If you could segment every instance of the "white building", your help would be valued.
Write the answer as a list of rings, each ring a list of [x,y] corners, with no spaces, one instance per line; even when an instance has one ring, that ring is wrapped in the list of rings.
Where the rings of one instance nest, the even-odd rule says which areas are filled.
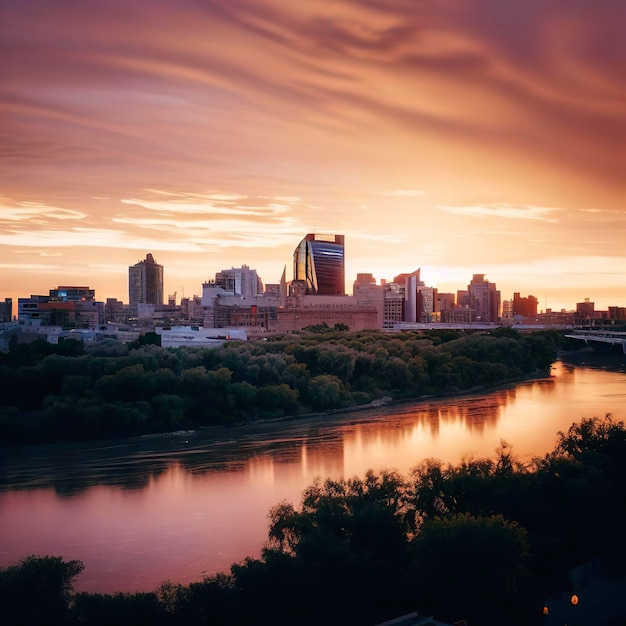
[[[239,268],[225,269],[216,273],[215,278],[216,285],[223,288],[229,295],[238,295],[245,298],[252,298],[262,295],[263,291],[263,287],[262,282],[257,273],[256,270],[250,269],[246,264]]]
[[[159,327],[155,328],[155,332],[161,336],[161,347],[216,347],[230,340],[238,340],[247,341],[247,332],[242,329],[208,328],[192,326],[181,326],[168,329],[164,329]]]

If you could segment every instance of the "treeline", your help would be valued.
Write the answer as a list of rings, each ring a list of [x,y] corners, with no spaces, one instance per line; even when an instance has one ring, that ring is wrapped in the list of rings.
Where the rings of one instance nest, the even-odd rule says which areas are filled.
[[[69,339],[54,347],[42,340],[23,345],[13,345],[8,353],[0,355],[0,378],[4,392],[0,397],[0,442],[14,444],[30,442],[88,440],[221,425],[363,405],[383,396],[399,399],[444,394],[500,383],[547,369],[554,360],[562,336],[556,330],[523,334],[511,329],[499,329],[490,334],[443,331],[395,334],[336,331],[286,336],[266,341],[231,341],[218,348],[162,348],[145,340],[128,346],[114,342],[102,342],[89,347]]]
[[[454,466],[426,459],[404,477],[393,471],[369,472],[362,478],[316,481],[306,489],[298,506],[283,501],[270,510],[268,538],[260,559],[249,558],[216,575],[184,586],[168,580],[153,592],[103,594],[72,591],[73,581],[82,569],[82,562],[33,556],[0,571],[0,622],[8,624],[35,623],[98,626],[141,624],[190,626],[258,624],[318,626],[356,624],[370,626],[415,610],[451,623],[464,618],[470,626],[530,626],[544,622],[543,605],[550,593],[561,590],[590,605],[597,601],[585,587],[577,587],[566,577],[569,567],[596,559],[614,573],[623,572],[626,549],[626,429],[608,415],[602,418],[586,418],[558,435],[554,451],[525,465],[516,460],[509,445],[503,442],[494,459],[470,459]]]

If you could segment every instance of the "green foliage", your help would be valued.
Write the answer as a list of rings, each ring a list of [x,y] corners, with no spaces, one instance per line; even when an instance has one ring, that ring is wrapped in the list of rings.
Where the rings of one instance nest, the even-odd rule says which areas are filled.
[[[391,558],[390,548],[397,550],[403,543],[407,518],[407,505],[404,495],[406,486],[404,481],[396,472],[384,471],[379,474],[368,471],[363,479],[358,478],[321,481],[317,480],[303,492],[300,512],[296,512],[293,506],[285,503],[279,504],[270,511],[270,527],[269,532],[270,546],[288,554],[296,555],[308,550],[326,550],[326,544],[335,540],[350,546],[351,550],[366,550],[378,553],[380,557]]]
[[[52,440],[71,440],[132,435],[184,427],[191,428],[343,408],[385,396],[397,399],[454,393],[503,382],[546,369],[555,358],[560,336],[554,333],[495,332],[490,335],[447,331],[392,334],[374,331],[350,332],[341,326],[331,328],[323,324],[299,335],[270,341],[229,342],[219,348],[164,348],[158,345],[159,335],[148,333],[128,347],[107,342],[84,351],[78,342],[55,346],[39,340],[24,346],[13,346],[10,354],[0,356],[0,375],[7,389],[0,399],[0,442],[7,444]]]
[[[140,348],[144,346],[150,345],[161,346],[161,336],[154,332],[148,332],[140,335],[137,339],[127,345],[131,351]]]
[[[83,567],[79,561],[64,562],[58,557],[31,557],[0,572],[0,618],[7,624],[43,623],[88,626],[115,624],[187,625],[267,623],[282,624],[371,624],[417,609],[448,622],[465,619],[472,624],[525,626],[540,621],[540,602],[573,565],[606,556],[623,569],[626,484],[623,480],[625,425],[607,416],[580,420],[565,433],[559,433],[554,451],[526,466],[516,459],[510,445],[503,441],[490,459],[465,459],[455,466],[431,459],[418,464],[406,478],[393,471],[367,472],[364,477],[316,480],[304,491],[298,507],[284,501],[270,509],[268,538],[260,559],[248,558],[231,566],[229,573],[221,573],[187,585],[165,582],[154,593],[72,594],[72,583]],[[297,392],[285,384],[282,390],[266,387],[264,403],[276,394]],[[158,396],[165,408],[177,410],[176,397]],[[219,384],[232,385],[228,372],[213,371]]]
[[[278,385],[266,385],[258,390],[257,397],[259,409],[266,412],[270,416],[275,416],[292,415],[298,412],[299,404],[299,392],[293,389],[284,383]]]
[[[572,457],[577,460],[586,460],[603,465],[622,458],[626,458],[626,433],[623,421],[615,421],[610,413],[602,417],[585,418],[576,423],[572,424],[566,433],[561,432],[557,433],[557,451]]]
[[[53,556],[38,556],[32,555],[25,558],[19,563],[0,570],[0,617],[5,624],[64,624],[68,617],[69,607],[75,578],[81,573],[84,567],[79,560],[63,561],[61,557]]]
[[[425,523],[411,545],[415,583],[420,606],[429,613],[435,613],[447,619],[466,618],[470,623],[485,624],[501,624],[503,615],[517,608],[517,615],[524,615],[524,603],[520,594],[529,576],[529,547],[526,531],[516,523],[507,521],[500,515],[484,517],[476,517],[466,514],[458,514],[449,518],[437,519]]]
[[[112,594],[91,594],[83,592],[76,594],[72,611],[72,617],[74,621],[82,626],[133,626],[137,624],[150,624],[150,626],[157,626],[171,624],[170,618],[156,593],[152,592],[125,593],[119,592]]]
[[[323,374],[312,378],[309,382],[306,394],[306,398],[310,406],[315,410],[326,410],[340,407],[345,396],[341,381],[337,376]]]
[[[157,417],[165,430],[175,430],[180,427],[185,407],[184,402],[180,396],[168,394],[159,394],[152,399],[152,403],[155,409]]]
[[[306,333],[317,334],[330,332],[332,330],[327,323],[323,322],[323,323],[308,326],[303,328],[302,331]]]

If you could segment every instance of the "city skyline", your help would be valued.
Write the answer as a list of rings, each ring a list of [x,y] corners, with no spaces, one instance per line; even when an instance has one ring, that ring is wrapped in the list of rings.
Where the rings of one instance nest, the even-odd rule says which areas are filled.
[[[159,306],[173,303],[180,305],[183,298],[202,298],[206,286],[218,285],[222,288],[248,297],[263,296],[266,286],[272,287],[268,293],[274,298],[276,283],[265,282],[255,269],[243,264],[239,267],[223,268],[201,283],[200,290],[191,294],[177,293],[169,294],[162,288],[164,267],[156,262],[151,253],[146,253],[146,258],[128,267],[126,298],[121,298],[107,294],[94,294],[98,290],[74,283],[71,285],[50,287],[31,294],[20,293],[17,297],[8,296],[17,306],[18,300],[27,300],[31,297],[46,297],[46,292],[55,300],[59,290],[83,291],[89,289],[91,297],[87,299],[104,303],[109,298],[131,306],[136,305],[140,302]],[[347,285],[344,293],[312,295],[336,295],[341,297],[356,295],[357,282],[374,278],[378,287],[400,283],[404,285],[408,277],[415,276],[414,288],[418,284],[429,290],[433,290],[447,301],[450,296],[454,305],[464,305],[457,300],[467,298],[467,289],[478,282],[498,294],[498,312],[502,315],[502,303],[509,302],[524,311],[527,306],[536,307],[538,314],[546,311],[541,307],[539,300],[534,294],[515,292],[510,295],[501,293],[496,282],[484,274],[474,274],[462,285],[456,286],[450,291],[446,292],[433,285],[420,280],[421,267],[411,273],[400,273],[389,279],[378,280],[369,273],[358,272],[352,288]],[[588,296],[577,300],[571,307],[563,307],[559,309],[548,307],[548,311],[564,311],[573,312],[583,305],[592,307],[595,312],[606,311]],[[137,284],[137,270],[143,270],[146,264],[155,266],[151,271],[150,297],[146,297],[145,293],[147,285],[141,287]],[[248,284],[242,276],[243,272],[249,272],[261,290],[257,293],[252,285]],[[334,239],[343,241],[344,235],[332,235]],[[293,283],[304,282],[294,276]],[[616,303],[612,306],[624,307],[623,303]],[[145,275],[138,282],[145,283]],[[296,250],[306,241],[306,236]],[[158,277],[151,275],[158,271]],[[162,295],[160,302],[158,293]],[[494,311],[492,317],[497,316]],[[287,285],[291,283],[289,278]]]
[[[190,0],[129,3],[113,0],[97,8],[62,0],[53,3],[6,1],[0,26],[0,116],[0,297],[25,297],[60,284],[93,286],[98,294],[127,301],[127,269],[151,252],[165,268],[164,293],[192,296],[219,270],[248,264],[267,283],[277,283],[304,233],[345,233],[346,293],[359,273],[372,273],[378,281],[420,267],[425,283],[447,293],[463,289],[473,274],[484,274],[508,300],[516,292],[537,297],[540,309],[570,310],[587,297],[600,309],[626,302],[623,237],[626,190],[625,42],[621,32],[626,5],[606,0],[583,6],[564,0],[525,3],[479,0],[468,7],[454,2],[305,2],[218,0],[204,7]]]

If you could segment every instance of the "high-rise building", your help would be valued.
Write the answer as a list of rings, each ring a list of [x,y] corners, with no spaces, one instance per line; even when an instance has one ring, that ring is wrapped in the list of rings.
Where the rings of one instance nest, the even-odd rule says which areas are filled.
[[[378,285],[372,273],[358,273],[356,279],[353,284],[353,296],[359,304],[368,304],[376,307],[377,313],[377,322],[376,327],[380,329],[384,328],[385,314],[385,301],[386,291],[384,285]]]
[[[134,265],[129,267],[129,302],[131,306],[139,304],[147,304],[162,305],[164,292],[163,283],[163,266],[156,263],[151,253],[148,253],[145,260],[141,261]]]
[[[4,302],[0,302],[0,322],[12,322],[13,310],[12,298],[5,298]]]
[[[411,273],[403,273],[395,276],[393,282],[389,285],[398,285],[398,291],[404,295],[402,321],[410,323],[430,323],[440,321],[437,294],[436,288],[426,286],[424,282],[420,280],[420,274],[421,270],[419,268]]]
[[[472,322],[490,323],[498,321],[500,316],[501,294],[496,288],[496,284],[486,280],[484,274],[474,274],[472,280],[468,286],[467,291],[457,291],[457,303],[461,306],[466,306],[470,310]]]
[[[239,295],[245,298],[253,298],[263,294],[263,284],[256,270],[250,269],[246,264],[239,268],[226,269],[216,273],[215,278],[216,285],[233,295]]]
[[[344,235],[331,235],[307,234],[303,240],[299,243],[294,252],[294,281],[303,282],[306,295],[345,295],[345,272]]]

